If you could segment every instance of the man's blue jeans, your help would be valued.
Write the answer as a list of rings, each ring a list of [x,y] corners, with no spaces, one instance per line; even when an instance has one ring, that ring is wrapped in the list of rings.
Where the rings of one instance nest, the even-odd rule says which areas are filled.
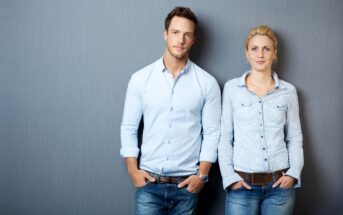
[[[177,184],[171,183],[152,183],[148,181],[146,185],[136,189],[136,215],[186,215],[192,215],[196,213],[196,208],[198,200],[198,194],[188,192],[186,187],[181,189],[177,187]]]
[[[226,207],[225,214],[228,215],[259,215],[257,214],[266,215],[291,215],[294,207],[295,197],[295,192],[294,188],[287,189],[279,188],[281,187],[272,188],[272,183],[264,186],[255,186],[248,184],[252,187],[251,191],[243,187],[238,189],[230,189],[227,191],[226,202]]]

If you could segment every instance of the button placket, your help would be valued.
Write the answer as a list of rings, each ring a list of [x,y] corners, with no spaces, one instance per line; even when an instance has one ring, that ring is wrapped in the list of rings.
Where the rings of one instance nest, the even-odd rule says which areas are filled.
[[[258,102],[259,114],[260,114],[259,119],[259,129],[260,133],[261,149],[262,149],[264,165],[266,170],[269,169],[268,155],[267,151],[266,142],[265,133],[264,120],[263,122],[264,116],[264,110],[263,112],[264,107],[264,103],[262,99],[260,98]]]
[[[174,107],[174,92],[175,82],[171,74],[170,76],[171,78],[169,84],[170,82],[170,102],[169,109],[170,115],[169,113],[168,131],[165,148],[166,146],[166,153],[165,158],[166,166],[169,166],[170,164],[170,156],[169,152],[171,151],[172,144],[171,146],[172,138],[172,133],[173,121],[174,113],[173,115]]]

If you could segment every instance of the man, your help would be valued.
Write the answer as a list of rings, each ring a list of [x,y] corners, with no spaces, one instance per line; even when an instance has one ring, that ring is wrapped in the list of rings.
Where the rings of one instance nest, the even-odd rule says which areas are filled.
[[[136,189],[136,214],[195,214],[198,198],[198,194],[208,179],[208,174],[212,163],[216,161],[217,155],[217,145],[219,141],[220,131],[221,101],[220,89],[217,82],[213,77],[189,60],[189,52],[196,39],[197,27],[197,18],[189,8],[176,7],[168,15],[165,20],[165,30],[163,34],[166,44],[166,48],[163,57],[150,65],[133,74],[128,86],[121,129],[121,139],[122,143],[121,154],[125,158],[129,174]],[[137,136],[138,128],[143,115],[144,125],[139,168],[137,159],[139,152]]]

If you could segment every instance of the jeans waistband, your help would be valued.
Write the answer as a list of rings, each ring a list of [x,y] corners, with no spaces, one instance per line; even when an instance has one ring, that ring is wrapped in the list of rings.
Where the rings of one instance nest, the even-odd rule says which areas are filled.
[[[155,178],[155,183],[174,183],[176,184],[180,183],[185,180],[185,179],[189,177],[190,176],[164,176],[154,173],[146,171],[150,174],[149,175]]]
[[[269,173],[249,173],[238,171],[234,171],[237,173],[246,181],[251,183],[253,185],[267,185],[268,183],[275,182],[284,175],[282,174],[288,170],[286,169],[282,169],[284,170],[281,170]]]

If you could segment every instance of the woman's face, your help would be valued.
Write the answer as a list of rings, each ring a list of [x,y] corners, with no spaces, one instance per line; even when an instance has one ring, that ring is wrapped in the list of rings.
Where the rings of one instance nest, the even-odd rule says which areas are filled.
[[[271,71],[272,66],[273,62],[276,58],[276,50],[274,49],[274,45],[272,40],[268,37],[263,35],[256,35],[250,39],[248,43],[248,47],[246,51],[246,55],[247,59],[251,66],[251,70],[254,71],[264,72],[265,71]]]

